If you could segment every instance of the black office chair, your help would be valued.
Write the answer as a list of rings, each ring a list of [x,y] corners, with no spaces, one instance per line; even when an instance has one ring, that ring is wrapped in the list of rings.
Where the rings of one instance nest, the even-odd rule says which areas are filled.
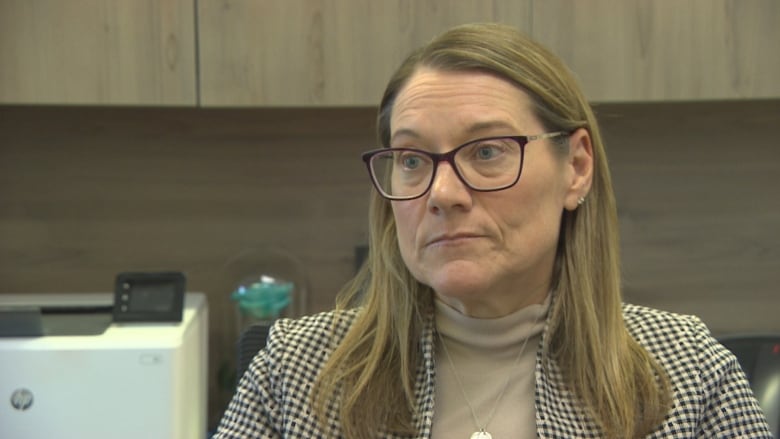
[[[717,339],[736,356],[750,383],[752,389],[759,403],[766,415],[769,425],[774,437],[780,438],[780,335],[749,334],[747,335],[732,335],[721,337]]]
[[[258,323],[248,326],[241,334],[237,343],[237,380],[240,380],[249,365],[256,354],[265,346],[270,329],[272,323]]]

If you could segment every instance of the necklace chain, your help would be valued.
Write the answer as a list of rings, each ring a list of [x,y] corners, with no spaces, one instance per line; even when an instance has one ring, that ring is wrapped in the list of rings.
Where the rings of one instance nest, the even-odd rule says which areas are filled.
[[[490,434],[486,430],[488,425],[492,419],[504,395],[512,376],[509,372],[500,392],[495,401],[486,422],[482,425],[479,421],[476,412],[469,399],[460,378],[441,332],[437,331],[437,333],[442,344],[443,349],[463,397],[470,410],[474,422],[477,428],[475,435],[479,433],[489,438]],[[527,343],[534,331],[534,329],[539,321],[540,316],[536,316],[530,332],[525,338],[511,369],[514,370],[519,363]]]

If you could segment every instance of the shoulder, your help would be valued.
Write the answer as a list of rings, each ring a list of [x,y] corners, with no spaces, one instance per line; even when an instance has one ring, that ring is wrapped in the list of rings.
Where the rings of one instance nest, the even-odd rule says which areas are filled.
[[[265,347],[257,353],[239,382],[236,391],[221,420],[216,438],[325,437],[312,413],[309,398],[309,391],[334,346],[338,345],[355,318],[357,310],[325,312],[295,319],[281,319],[276,321],[271,328]]]
[[[243,378],[249,379],[254,386],[264,386],[277,392],[277,397],[284,397],[283,393],[290,390],[287,385],[291,380],[304,386],[315,379],[331,354],[341,341],[355,318],[357,310],[338,311],[334,310],[297,318],[285,318],[276,320],[271,327],[264,347],[254,356]]]
[[[735,359],[728,350],[715,340],[708,328],[698,317],[691,315],[685,315],[626,303],[623,307],[623,314],[626,326],[630,334],[656,358],[668,371],[671,366],[674,370],[679,370],[683,363],[691,361],[690,366],[698,365],[699,371],[703,373],[707,370],[727,368],[733,366]]]
[[[678,344],[687,342],[691,338],[697,338],[710,335],[709,331],[705,324],[696,316],[679,314],[667,311],[631,304],[623,304],[623,315],[626,326],[631,334],[642,344],[649,348],[670,343]]]
[[[265,347],[257,353],[241,378],[235,395],[224,415],[219,430],[225,438],[242,437],[325,437],[314,417],[310,405],[310,389],[333,350],[342,340],[358,312],[354,310],[325,312],[294,319],[280,319],[274,322],[269,333]]]
[[[277,320],[271,328],[266,347],[268,355],[279,359],[295,357],[302,357],[310,359],[312,354],[320,354],[325,357],[343,338],[357,315],[358,310],[333,310],[294,319],[287,318]]]
[[[736,357],[713,337],[705,324],[696,316],[678,314],[635,305],[624,305],[624,318],[629,332],[656,360],[667,373],[673,389],[678,393],[677,397],[685,399],[690,403],[695,401],[688,399],[693,395],[698,395],[700,403],[706,403],[706,395],[718,389],[729,375],[741,373]]]
[[[656,359],[668,376],[673,394],[673,407],[663,425],[654,437],[676,437],[689,435],[699,437],[770,437],[761,411],[750,389],[749,384],[734,355],[714,338],[705,324],[695,316],[678,314],[635,305],[624,305],[623,314],[626,326],[631,335]]]
[[[296,318],[283,318],[274,322],[271,332],[283,333],[287,336],[292,337],[309,337],[313,335],[324,334],[330,334],[334,332],[342,332],[348,329],[358,312],[357,308],[347,310],[332,310],[328,311]]]

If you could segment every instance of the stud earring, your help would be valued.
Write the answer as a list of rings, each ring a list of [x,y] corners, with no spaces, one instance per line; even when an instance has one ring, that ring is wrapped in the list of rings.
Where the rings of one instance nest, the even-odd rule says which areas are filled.
[[[577,202],[578,202],[578,205],[582,205],[585,201],[585,198],[584,197],[580,197]]]

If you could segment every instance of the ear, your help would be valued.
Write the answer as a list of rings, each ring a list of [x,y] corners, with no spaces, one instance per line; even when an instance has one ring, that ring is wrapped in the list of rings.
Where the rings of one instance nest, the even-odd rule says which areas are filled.
[[[583,128],[579,128],[570,135],[569,140],[569,151],[566,164],[568,178],[564,202],[564,206],[567,210],[574,211],[580,204],[579,200],[586,198],[591,188],[593,173],[593,148],[589,132]]]

